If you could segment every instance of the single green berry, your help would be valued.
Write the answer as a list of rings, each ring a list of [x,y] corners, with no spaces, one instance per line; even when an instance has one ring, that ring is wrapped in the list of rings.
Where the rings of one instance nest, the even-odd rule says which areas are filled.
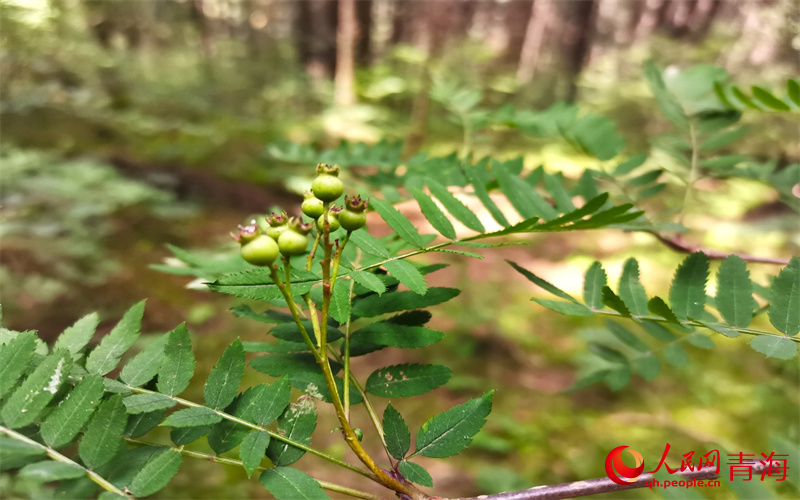
[[[338,218],[341,225],[346,231],[354,231],[365,226],[367,218],[365,210],[368,204],[368,200],[362,200],[360,196],[356,195],[352,197],[348,196],[345,197],[345,203],[344,210],[341,211]]]
[[[245,261],[256,266],[269,266],[274,263],[279,253],[279,247],[274,239],[264,234],[260,234],[254,239],[243,244],[240,249],[241,254]]]
[[[363,431],[359,428],[354,428],[353,430],[359,442],[362,441],[363,437]]]
[[[312,183],[312,191],[315,197],[324,202],[332,202],[341,196],[344,191],[344,187],[343,183],[338,177],[340,169],[338,165],[331,165],[320,163],[317,167],[317,176]]]
[[[278,245],[282,254],[288,256],[293,256],[305,254],[308,244],[308,233],[311,231],[312,225],[301,222],[299,219],[292,217],[289,220],[287,229],[280,236],[278,240]]]
[[[272,214],[265,218],[268,226],[263,232],[277,241],[280,236],[288,227],[288,216],[285,211],[280,214]]]
[[[316,219],[322,215],[324,211],[324,202],[318,198],[316,198],[311,190],[309,190],[304,195],[304,200],[301,206],[302,212],[309,217]]]
[[[341,210],[341,207],[332,207],[329,211],[327,219],[329,226],[329,232],[334,232],[340,228],[339,214]],[[326,216],[322,215],[317,219],[316,224],[317,228],[320,232],[324,231],[324,222]]]

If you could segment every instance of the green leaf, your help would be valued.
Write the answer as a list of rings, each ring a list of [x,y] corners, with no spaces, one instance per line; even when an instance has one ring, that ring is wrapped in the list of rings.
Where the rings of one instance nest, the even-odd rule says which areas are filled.
[[[169,482],[177,473],[183,461],[183,455],[176,451],[169,449],[163,449],[152,454],[145,464],[139,471],[134,478],[129,487],[131,493],[137,497],[145,497],[153,494],[165,487]]]
[[[473,399],[435,416],[428,420],[421,428],[417,435],[414,455],[421,455],[434,458],[443,458],[457,454],[468,446],[473,436],[481,429],[492,408],[493,390],[478,398]]]
[[[361,317],[372,317],[384,314],[427,307],[445,302],[457,296],[461,292],[453,288],[434,287],[429,289],[425,295],[421,295],[412,291],[397,291],[384,294],[380,296],[372,295],[356,299],[353,304],[352,310],[355,315]]]
[[[463,225],[472,230],[481,233],[485,231],[485,229],[477,216],[459,200],[454,196],[443,186],[433,179],[430,178],[426,181],[432,195],[436,197],[444,206],[450,214],[460,221]]]
[[[165,395],[156,393],[150,394],[138,394],[126,397],[123,402],[129,414],[136,414],[147,413],[158,410],[170,408],[176,405],[176,402],[171,398]]]
[[[181,324],[168,334],[168,339],[164,349],[164,355],[162,364],[159,370],[157,385],[159,392],[172,396],[179,394],[188,386],[193,374],[195,366],[195,361],[192,349],[190,335],[184,324]]]
[[[752,86],[751,91],[752,89],[753,96],[766,106],[774,110],[783,111],[790,111],[791,109],[789,105],[775,96],[768,90],[759,86]]]
[[[46,444],[52,448],[60,448],[67,444],[74,439],[89,419],[94,411],[99,405],[104,392],[102,377],[90,375],[79,382],[76,386],[59,405],[47,417],[42,424],[40,429],[41,435]]]
[[[94,469],[109,462],[119,451],[128,418],[121,396],[113,395],[103,402],[91,418],[86,431],[79,445],[79,456],[88,468]]]
[[[427,293],[427,285],[423,276],[412,264],[404,260],[389,261],[384,263],[384,266],[388,272],[399,280],[402,284],[406,285],[409,289],[418,294],[423,295]]]
[[[383,200],[375,198],[370,201],[370,207],[374,208],[392,229],[404,240],[415,247],[421,248],[425,246],[425,242],[409,220],[404,216],[390,204]]]
[[[306,344],[300,330],[296,324],[292,322],[277,325],[270,330],[270,333],[277,338],[287,341]],[[327,332],[327,339],[330,343],[343,337],[343,333],[335,327],[328,325]],[[313,323],[309,320],[302,320],[301,322],[309,335],[315,343],[313,328]]]
[[[279,288],[273,283],[269,272],[265,269],[254,269],[225,275],[207,286],[212,290],[243,298],[264,301],[283,300],[283,296]],[[313,286],[321,281],[320,277],[312,272],[301,269],[292,269],[292,290],[295,295],[299,296],[310,291]]]
[[[495,174],[500,185],[501,189],[517,212],[526,219],[536,217],[540,217],[546,220],[556,218],[558,215],[557,211],[544,200],[534,187],[518,177],[508,172],[506,168],[500,165],[496,165]]]
[[[86,370],[90,373],[104,375],[116,368],[122,355],[133,345],[139,336],[144,309],[145,302],[141,301],[130,308],[110,333],[102,339],[100,343],[89,355],[86,362]]]
[[[444,337],[444,333],[419,326],[408,326],[395,324],[387,322],[378,322],[369,325],[357,331],[353,335],[353,341],[357,343],[406,348],[412,348],[423,347],[439,341]]]
[[[647,154],[638,154],[631,157],[627,160],[625,162],[621,163],[614,169],[613,174],[616,177],[618,177],[626,175],[643,164],[647,159]]]
[[[570,302],[556,301],[533,298],[532,300],[541,305],[549,309],[564,315],[583,317],[593,316],[594,312],[583,304]]]
[[[742,328],[747,327],[752,319],[755,301],[752,296],[753,288],[745,262],[739,256],[731,255],[724,260],[720,266],[717,275],[717,291],[715,299],[715,306],[727,323]]]
[[[588,345],[590,351],[608,362],[621,365],[628,365],[628,360],[624,355],[617,350],[591,341]]]
[[[307,445],[311,443],[311,436],[317,425],[317,414],[313,401],[309,398],[302,398],[296,403],[290,405],[278,420],[278,432],[287,439]],[[290,465],[298,460],[305,454],[304,450],[297,448],[277,439],[272,439],[268,446],[267,455],[276,466]]]
[[[18,478],[30,480],[40,483],[70,479],[81,477],[86,473],[85,469],[76,464],[71,464],[49,460],[39,462],[27,465],[18,472]]]
[[[323,490],[318,482],[300,470],[287,467],[276,467],[267,470],[262,473],[260,477],[261,482],[269,493],[273,495],[277,500],[329,500],[330,498]]]
[[[321,372],[306,371],[302,371],[288,376],[289,381],[291,385],[312,397],[328,403],[333,403],[332,397],[326,383],[325,378]],[[350,395],[351,405],[356,405],[364,401],[360,394],[351,384],[350,389]],[[335,384],[340,395],[343,394],[343,379],[340,377],[335,377]]]
[[[676,316],[681,319],[701,317],[704,310],[706,295],[705,289],[709,271],[709,263],[708,258],[703,252],[695,252],[686,258],[679,266],[674,276],[669,295],[669,303]]]
[[[270,435],[264,431],[253,430],[243,440],[240,448],[239,455],[248,477],[252,475],[259,466],[262,460],[265,456],[266,451],[270,441]]]
[[[383,421],[384,435],[389,453],[397,460],[402,460],[408,452],[410,447],[410,431],[405,421],[399,412],[389,403],[386,408],[383,415]]]
[[[356,283],[380,295],[386,291],[386,286],[374,273],[359,271],[355,271],[349,274]]]
[[[241,340],[237,338],[226,350],[212,369],[205,384],[204,395],[207,406],[214,409],[221,409],[226,407],[233,401],[236,396],[244,374],[245,360],[245,354]]]
[[[703,151],[711,151],[738,141],[749,133],[749,127],[740,127],[716,135],[702,142],[700,148]]]
[[[591,308],[599,310],[603,308],[602,295],[602,289],[607,285],[607,275],[600,262],[595,261],[589,268],[586,273],[584,285],[584,303]]]
[[[648,332],[652,336],[658,340],[664,342],[672,342],[676,340],[676,336],[672,332],[662,325],[654,321],[646,320],[640,323],[644,330]]]
[[[433,487],[433,480],[428,472],[421,466],[415,463],[409,462],[404,460],[399,463],[399,472],[408,480],[414,483],[429,487]]]
[[[61,349],[52,353],[41,361],[33,372],[11,395],[6,402],[0,414],[7,426],[13,429],[29,425],[37,419],[44,408],[53,398],[69,375],[72,367],[72,360],[66,350]]]
[[[401,364],[386,367],[376,370],[368,377],[365,388],[369,393],[384,397],[409,397],[424,394],[447,383],[453,372],[447,367],[438,365]]]
[[[192,427],[210,425],[218,423],[222,420],[222,417],[211,409],[204,407],[192,407],[172,413],[161,424],[161,426],[180,427]]]
[[[262,426],[268,425],[277,419],[284,411],[289,404],[291,396],[291,388],[289,382],[286,378],[282,378],[269,385],[261,384],[250,389],[244,393],[238,405],[239,415],[244,419]]]
[[[163,420],[165,411],[162,409],[134,415],[129,415],[128,421],[124,434],[129,437],[134,438],[139,437],[154,429]]]
[[[58,338],[52,349],[67,349],[70,354],[73,358],[89,343],[93,336],[99,323],[99,315],[95,312],[85,316],[66,329]]]
[[[36,350],[37,338],[36,334],[32,331],[21,332],[21,333],[4,345],[0,345],[0,398],[3,398],[12,389],[16,386],[18,381],[30,363]]]
[[[630,381],[631,375],[630,367],[626,365],[624,366],[620,365],[610,371],[605,378],[605,382],[612,391],[617,391],[627,386]]]
[[[736,86],[731,87],[731,91],[736,98],[746,106],[753,109],[760,110],[762,109],[756,104],[743,92]]]
[[[680,129],[688,129],[688,119],[683,109],[678,101],[665,84],[660,71],[653,60],[648,60],[644,66],[646,79],[647,79],[653,94],[664,116],[674,125]]]
[[[28,457],[44,455],[46,452],[46,448],[38,444],[32,444],[2,435],[0,435],[0,459],[16,457]]]
[[[785,360],[793,359],[797,353],[797,344],[788,337],[765,335],[761,335],[753,338],[750,342],[750,346],[755,350],[769,357]]]
[[[624,265],[618,288],[620,297],[628,308],[635,316],[642,316],[648,314],[646,291],[640,281],[638,261],[634,258],[629,258]]]
[[[162,335],[143,350],[127,363],[120,374],[120,379],[130,386],[135,387],[141,386],[153,379],[157,374],[163,360],[164,347],[168,339],[168,335]]]
[[[307,352],[300,353],[278,353],[261,356],[254,358],[249,365],[254,369],[263,373],[276,377],[280,377],[301,372],[315,372],[319,371],[319,367],[311,353]],[[338,371],[342,366],[332,361],[331,362],[334,373]]]
[[[567,213],[576,210],[570,195],[564,186],[563,182],[564,182],[563,174],[560,172],[556,174],[545,174],[544,178],[546,191],[551,195],[556,204],[558,211]]]
[[[350,288],[351,282],[340,278],[337,281],[333,289],[330,305],[329,314],[340,324],[346,324],[350,316],[351,303],[350,296]]]
[[[770,322],[780,331],[788,335],[796,335],[800,330],[800,284],[800,257],[793,257],[790,261],[789,265],[782,269],[778,276],[774,279],[770,288],[771,305],[768,312]]]
[[[170,429],[170,439],[177,445],[185,445],[193,442],[208,434],[212,430],[212,425],[205,425],[207,426],[185,427],[178,427]]]
[[[714,343],[708,336],[701,333],[692,333],[686,337],[686,340],[693,345],[700,348],[707,349],[711,349],[714,347]]]
[[[233,449],[240,444],[250,431],[250,429],[226,419],[221,422],[212,426],[211,430],[208,434],[207,440],[211,448],[218,454],[225,453]]]
[[[372,236],[365,230],[351,232],[350,241],[367,254],[384,259],[390,257],[390,254],[381,241]]]
[[[530,281],[552,294],[570,301],[576,304],[580,304],[579,301],[560,289],[543,279],[535,275],[531,272],[523,268],[514,262],[507,260],[506,262]]]
[[[409,192],[413,195],[425,217],[438,232],[447,238],[453,240],[457,237],[454,229],[451,223],[445,214],[441,210],[435,202],[422,191],[416,188],[410,187]]]
[[[663,354],[666,360],[672,365],[679,368],[688,365],[689,360],[684,349],[680,344],[674,344],[667,345],[663,350]]]
[[[787,94],[790,99],[798,106],[800,106],[800,84],[797,80],[789,79],[787,82]]]
[[[486,187],[489,183],[489,177],[483,166],[476,165],[472,167],[465,167],[465,173],[469,181],[473,188],[474,193],[480,200],[487,209],[498,224],[504,228],[510,225],[504,215],[491,198]]]
[[[652,352],[648,352],[632,360],[632,368],[646,380],[651,381],[655,379],[658,375],[660,370],[660,365],[659,360]]]
[[[631,317],[631,314],[623,300],[618,296],[607,286],[603,286],[601,292],[601,299],[603,304],[616,311],[624,317]]]
[[[645,353],[650,350],[648,346],[635,335],[623,326],[616,322],[611,320],[607,320],[606,325],[610,332],[619,340],[626,345],[640,352]]]
[[[721,325],[714,324],[712,323],[700,322],[703,326],[713,331],[721,334],[727,337],[732,338],[740,337],[741,333],[740,332],[727,328]]]
[[[680,320],[665,302],[659,297],[653,297],[648,302],[648,309],[654,314],[662,317],[668,321],[675,324],[681,324]]]

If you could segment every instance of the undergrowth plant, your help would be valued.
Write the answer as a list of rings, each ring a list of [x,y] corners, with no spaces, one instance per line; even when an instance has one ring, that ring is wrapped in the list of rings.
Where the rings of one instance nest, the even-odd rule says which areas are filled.
[[[424,234],[391,204],[401,191],[384,189],[385,199],[358,196],[339,177],[339,166],[322,163],[301,207],[305,218],[276,213],[239,228],[240,254],[220,260],[173,248],[180,265],[158,267],[164,271],[201,278],[209,289],[249,300],[233,309],[236,317],[269,325],[270,341],[230,343],[205,380],[203,402],[181,397],[195,374],[191,335],[183,324],[152,341],[137,355],[126,357],[140,335],[145,302],[136,303],[97,345],[90,343],[100,320],[96,312],[78,320],[49,347],[32,332],[0,331],[0,450],[3,469],[18,469],[17,476],[44,483],[56,481],[64,498],[136,498],[156,494],[177,474],[185,457],[242,467],[278,499],[328,499],[326,490],[366,500],[379,498],[372,493],[312,477],[292,465],[307,454],[376,483],[402,500],[433,498],[422,487],[434,488],[434,479],[414,458],[447,458],[464,450],[483,426],[492,409],[493,390],[433,416],[412,435],[400,399],[422,395],[449,382],[450,368],[431,364],[390,364],[365,375],[351,370],[351,358],[395,348],[421,348],[440,341],[446,335],[426,326],[432,315],[426,308],[455,299],[459,289],[429,286],[425,277],[445,266],[416,263],[414,256],[442,252],[480,259],[482,250],[514,243],[521,235],[601,229],[660,231],[630,200],[618,204],[597,184],[602,175],[590,171],[576,183],[539,169],[523,173],[521,161],[469,160],[439,160],[435,176],[409,175],[402,186],[438,235]],[[659,357],[678,367],[686,363],[685,345],[710,349],[713,336],[748,337],[754,350],[782,360],[795,357],[800,329],[800,258],[792,258],[766,286],[754,284],[743,258],[727,256],[717,271],[715,297],[708,296],[709,256],[699,251],[688,256],[676,271],[667,297],[649,296],[640,282],[638,261],[627,260],[616,290],[610,288],[604,267],[597,261],[587,271],[581,300],[512,262],[513,268],[560,300],[535,299],[541,306],[569,316],[608,316],[607,327],[620,345],[591,344],[590,349],[608,365],[576,383],[575,389],[603,380],[615,390],[626,385],[635,373],[650,381],[660,373]],[[332,409],[338,421],[337,431],[352,454],[344,459],[313,446],[318,407]],[[376,211],[395,234],[377,239],[367,229],[366,209]],[[452,185],[461,186],[492,217],[492,226],[451,192]],[[242,391],[243,376],[249,368],[270,377]],[[366,412],[373,429],[357,429],[353,424],[352,413]],[[765,313],[775,332],[752,327],[751,322]],[[214,455],[192,449],[191,444],[205,436]],[[361,440],[380,444],[386,455],[372,456]],[[152,436],[156,427],[168,427],[170,442]],[[505,198],[516,213],[498,207],[496,194]],[[380,414],[375,398],[393,398]],[[637,329],[653,337],[658,343],[643,340]]]

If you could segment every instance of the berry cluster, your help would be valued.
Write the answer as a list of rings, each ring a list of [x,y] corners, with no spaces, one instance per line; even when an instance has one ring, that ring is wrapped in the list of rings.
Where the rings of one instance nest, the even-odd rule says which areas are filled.
[[[238,235],[232,237],[241,244],[241,255],[248,263],[259,266],[269,266],[273,264],[280,253],[286,257],[297,256],[306,253],[308,245],[308,237],[313,227],[313,223],[307,223],[296,217],[288,217],[285,211],[255,220],[246,226],[240,226]],[[339,176],[340,166],[321,163],[317,167],[317,176],[312,183],[311,189],[305,193],[301,208],[303,213],[315,221],[318,234],[331,233],[343,227],[348,233],[365,226],[368,200],[363,200],[359,195],[345,196],[344,207],[330,205],[344,193],[344,185]]]

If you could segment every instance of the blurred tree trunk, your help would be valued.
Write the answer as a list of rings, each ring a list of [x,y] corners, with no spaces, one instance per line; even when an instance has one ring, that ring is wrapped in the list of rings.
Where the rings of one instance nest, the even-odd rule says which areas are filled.
[[[560,17],[557,32],[561,33],[560,45],[568,82],[568,89],[566,95],[566,101],[573,102],[577,96],[577,83],[581,72],[588,62],[594,31],[594,24],[597,4],[596,0],[582,0],[584,1],[563,2],[558,4]]]
[[[497,8],[502,9],[502,15],[496,17],[499,24],[494,30],[493,36],[497,37],[501,36],[506,38],[503,42],[495,42],[494,45],[500,45],[504,46],[505,59],[510,63],[515,64],[520,62],[527,38],[527,30],[530,24],[532,12],[535,8],[535,2],[530,0],[513,0],[502,4],[498,4]]]
[[[553,3],[548,0],[535,0],[532,4],[525,35],[519,59],[516,77],[519,84],[522,85],[529,83],[534,77],[543,45],[544,37],[553,14]]]
[[[371,65],[372,57],[373,5],[373,0],[358,0],[356,3],[356,12],[358,29],[355,58],[357,63],[363,66]]]
[[[664,12],[668,5],[666,0],[643,0],[639,17],[634,30],[634,39],[638,41],[644,39],[654,32],[660,23]]]
[[[692,32],[692,38],[696,41],[704,39],[707,35],[720,10],[721,0],[699,0],[690,21],[690,28]]]
[[[356,0],[338,0],[338,23],[336,52],[335,93],[335,104],[339,106],[347,106],[355,103],[354,77],[355,49],[358,27],[356,11]]]
[[[333,0],[304,0],[295,2],[297,9],[294,25],[294,32],[299,58],[312,78],[332,77],[335,71],[336,61],[336,43],[338,16],[337,2]]]

